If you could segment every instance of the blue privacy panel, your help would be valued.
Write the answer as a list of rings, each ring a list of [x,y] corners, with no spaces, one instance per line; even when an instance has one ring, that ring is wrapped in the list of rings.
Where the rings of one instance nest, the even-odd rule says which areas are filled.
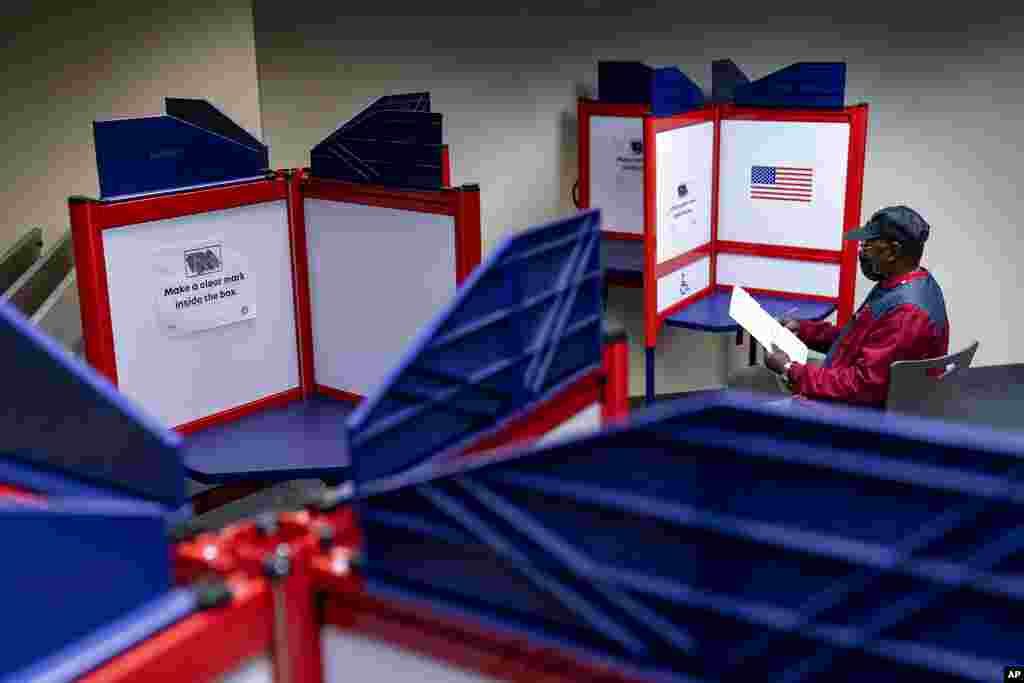
[[[430,112],[430,94],[425,92],[381,97],[312,149],[311,154],[311,174],[316,177],[410,189],[440,189],[442,185],[442,157],[443,151],[442,114]]]
[[[845,103],[846,64],[841,62],[800,62],[784,68],[755,81],[736,85],[734,92],[735,104],[742,106],[780,108],[842,108]]]
[[[1019,659],[1024,625],[1015,609],[1024,603],[1020,486],[1024,445],[1017,437],[879,413],[799,402],[777,406],[727,392],[657,407],[627,425],[554,446],[492,456],[488,461],[427,466],[400,484],[361,496],[356,505],[366,541],[361,569],[372,593],[407,600],[636,671],[651,680],[684,681],[750,680],[794,681],[1000,680],[1002,667]]]
[[[439,458],[500,427],[602,364],[602,314],[599,210],[590,210],[506,237],[462,285],[453,300],[419,334],[408,354],[349,419],[350,462],[357,489],[434,457]]]
[[[658,116],[667,116],[702,107],[704,103],[704,93],[691,79],[675,67],[653,68],[640,62],[620,61],[599,61],[598,66],[598,94],[601,102],[624,104],[651,104],[651,114]]]
[[[92,635],[95,630],[146,604],[162,599],[171,588],[169,553],[164,512],[156,505],[100,499],[50,499],[44,505],[0,503],[0,523],[8,555],[0,565],[0,596],[8,622],[0,652],[0,673],[12,673],[33,666]]]
[[[623,104],[649,103],[651,95],[652,68],[644,63],[629,61],[598,61],[598,96],[601,102]]]
[[[0,301],[0,363],[5,389],[0,397],[0,458],[24,461],[39,468],[83,479],[98,486],[152,501],[173,509],[185,503],[184,474],[179,452],[181,438],[145,414],[107,381],[36,328],[7,303]]]
[[[749,79],[730,58],[712,61],[712,101],[716,103],[733,103],[736,88],[749,83]]]
[[[652,74],[650,99],[651,105],[651,113],[655,116],[668,116],[700,108],[704,103],[704,95],[700,88],[676,67],[663,67],[654,69]]]
[[[137,194],[159,192],[262,176],[269,171],[269,149],[206,101],[168,98],[166,102],[166,115],[160,116],[94,122],[94,136],[101,196],[108,199]]]

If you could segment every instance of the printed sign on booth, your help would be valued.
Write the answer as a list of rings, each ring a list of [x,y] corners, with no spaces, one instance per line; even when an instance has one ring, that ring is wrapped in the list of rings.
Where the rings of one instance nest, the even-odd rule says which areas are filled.
[[[255,307],[251,297],[253,274],[246,259],[239,252],[232,249],[220,238],[212,238],[203,242],[165,247],[154,253],[155,287],[155,304],[158,321],[163,331],[169,336],[179,337],[255,318]]]

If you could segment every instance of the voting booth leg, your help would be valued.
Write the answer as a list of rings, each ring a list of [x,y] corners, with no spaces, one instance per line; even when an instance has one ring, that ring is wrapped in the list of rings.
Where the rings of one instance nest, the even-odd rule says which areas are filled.
[[[629,385],[628,366],[628,336],[624,330],[617,329],[605,333],[604,360],[605,373],[604,394],[602,404],[602,421],[606,424],[625,418],[629,412],[629,402],[628,389]]]
[[[646,351],[645,368],[646,368],[645,397],[648,404],[653,403],[655,396],[655,347],[648,347],[644,350]]]

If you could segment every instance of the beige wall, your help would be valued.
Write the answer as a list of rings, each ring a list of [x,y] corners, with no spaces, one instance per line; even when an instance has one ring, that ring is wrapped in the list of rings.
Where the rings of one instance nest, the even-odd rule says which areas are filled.
[[[251,1],[239,0],[204,4],[191,0],[173,3],[100,2],[98,7],[69,8],[67,2],[33,2],[17,16],[2,18],[6,35],[0,55],[0,92],[4,93],[2,149],[4,182],[0,186],[0,203],[5,209],[0,229],[0,251],[31,226],[43,226],[45,245],[68,229],[67,196],[78,194],[97,197],[99,191],[91,126],[94,119],[162,114],[164,96],[206,98],[250,132],[261,137],[257,72]]]
[[[1018,309],[1021,196],[1017,186],[1024,93],[1024,50],[1016,39],[1024,20],[988,14],[973,6],[969,16],[918,13],[860,4],[830,8],[830,17],[786,15],[773,5],[770,12],[744,15],[736,3],[621,2],[570,0],[553,3],[530,0],[502,9],[467,3],[430,4],[395,1],[387,4],[388,16],[372,16],[373,5],[290,4],[255,0],[257,54],[261,71],[261,102],[274,166],[307,164],[309,149],[374,96],[421,89],[432,91],[436,110],[445,113],[445,136],[453,151],[453,182],[480,182],[486,249],[501,235],[572,211],[569,194],[576,172],[575,98],[596,88],[597,59],[638,59],[654,65],[677,65],[709,90],[711,60],[729,56],[753,79],[799,60],[839,60],[848,62],[847,101],[871,103],[862,219],[881,206],[904,202],[918,209],[934,226],[925,259],[945,289],[952,326],[952,345],[960,346],[976,335],[982,342],[975,363],[1024,362],[1024,347],[1010,341],[1024,332]],[[730,365],[743,360],[729,338],[669,329],[658,338],[659,390],[672,391],[715,385]],[[642,392],[641,305],[636,291],[614,290],[610,316],[627,322],[634,345],[631,393]],[[859,304],[872,284],[859,276],[856,300]],[[480,9],[504,16],[479,17]],[[863,17],[879,17],[872,26]]]

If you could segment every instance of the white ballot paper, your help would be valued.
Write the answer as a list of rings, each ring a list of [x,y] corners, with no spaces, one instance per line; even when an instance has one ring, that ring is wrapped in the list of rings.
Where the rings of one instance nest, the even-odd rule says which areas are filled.
[[[806,365],[808,357],[808,348],[803,342],[766,312],[752,296],[740,287],[734,286],[732,292],[729,311],[730,316],[766,349],[770,350],[774,344],[787,354],[793,361]]]

